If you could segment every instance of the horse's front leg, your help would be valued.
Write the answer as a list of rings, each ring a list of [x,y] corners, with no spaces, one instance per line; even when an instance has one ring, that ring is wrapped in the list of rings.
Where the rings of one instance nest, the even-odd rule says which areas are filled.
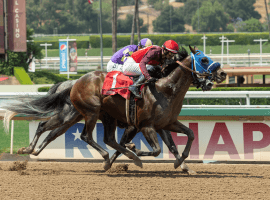
[[[124,147],[125,147],[125,144],[130,142],[135,136],[137,133],[137,128],[134,126],[129,126],[125,131],[121,139],[119,144]],[[110,159],[111,166],[113,164],[116,159],[121,153],[118,151],[116,151]],[[127,144],[127,146],[131,145],[132,144]]]
[[[179,133],[182,133],[188,136],[188,140],[185,148],[182,154],[182,156],[179,161],[178,165],[181,165],[183,162],[188,156],[191,148],[192,143],[194,139],[194,134],[192,130],[181,123],[179,121],[175,121],[175,122],[165,127],[164,128],[164,129]]]
[[[182,164],[180,164],[181,156],[179,154],[176,146],[171,135],[171,132],[166,130],[165,130],[162,129],[157,131],[165,144],[168,148],[171,153],[175,156],[176,160],[174,164],[174,168],[176,169],[177,168],[181,165],[181,169],[191,175],[191,174],[195,174],[197,173],[190,169],[189,168],[185,163],[186,162],[182,162]]]
[[[139,156],[152,156],[156,157],[160,154],[161,150],[158,140],[156,132],[154,128],[152,127],[143,127],[141,130],[141,131],[149,144],[153,149],[153,152],[145,152],[134,148],[133,151]]]

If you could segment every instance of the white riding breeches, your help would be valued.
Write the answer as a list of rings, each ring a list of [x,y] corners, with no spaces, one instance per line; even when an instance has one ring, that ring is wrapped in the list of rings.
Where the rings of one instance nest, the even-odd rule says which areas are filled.
[[[116,71],[124,72],[123,71],[123,65],[121,64],[115,63],[110,60],[107,65],[107,72]]]
[[[124,62],[123,69],[123,74],[126,75],[141,75],[142,73],[139,66],[139,63],[136,63],[132,57],[128,57],[126,61]]]
[[[136,63],[132,57],[128,57],[126,61],[124,62],[123,69],[123,74],[126,75],[130,75],[134,76],[136,75],[140,75],[142,74],[141,70],[139,66],[139,63]],[[146,69],[147,68],[152,65],[146,65]]]

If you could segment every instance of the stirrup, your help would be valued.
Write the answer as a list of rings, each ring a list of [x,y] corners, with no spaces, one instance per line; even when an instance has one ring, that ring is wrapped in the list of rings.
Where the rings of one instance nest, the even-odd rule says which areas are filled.
[[[132,93],[135,97],[136,98],[142,98],[141,95],[140,95],[138,90],[140,90],[136,87],[138,86],[133,86],[133,85],[129,87],[130,92],[132,92]]]

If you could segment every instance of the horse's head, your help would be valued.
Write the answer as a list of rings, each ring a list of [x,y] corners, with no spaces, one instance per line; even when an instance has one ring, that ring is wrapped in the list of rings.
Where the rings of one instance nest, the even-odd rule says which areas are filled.
[[[219,83],[223,82],[226,78],[226,73],[221,69],[220,64],[221,63],[215,62],[209,57],[195,47],[193,48],[190,46],[192,62],[191,64],[192,70],[199,72],[201,74],[205,74],[209,76],[204,76],[204,78],[199,79],[198,77],[197,81],[195,81],[197,85],[197,87],[201,87],[204,90],[211,90],[211,89],[213,85],[212,81],[217,81],[215,82]]]

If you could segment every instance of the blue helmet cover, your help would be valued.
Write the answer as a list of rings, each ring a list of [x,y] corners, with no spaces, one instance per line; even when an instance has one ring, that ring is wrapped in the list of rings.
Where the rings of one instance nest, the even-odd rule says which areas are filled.
[[[206,72],[211,73],[217,69],[219,66],[220,68],[220,63],[216,62],[215,62],[209,57],[205,55],[202,51],[198,50],[195,51],[198,52],[194,55],[192,52],[191,55],[192,61],[192,69],[200,73]],[[205,58],[203,57],[207,57],[209,62],[210,63],[206,64],[202,62],[202,58]],[[194,65],[195,63],[195,66],[193,66]]]

